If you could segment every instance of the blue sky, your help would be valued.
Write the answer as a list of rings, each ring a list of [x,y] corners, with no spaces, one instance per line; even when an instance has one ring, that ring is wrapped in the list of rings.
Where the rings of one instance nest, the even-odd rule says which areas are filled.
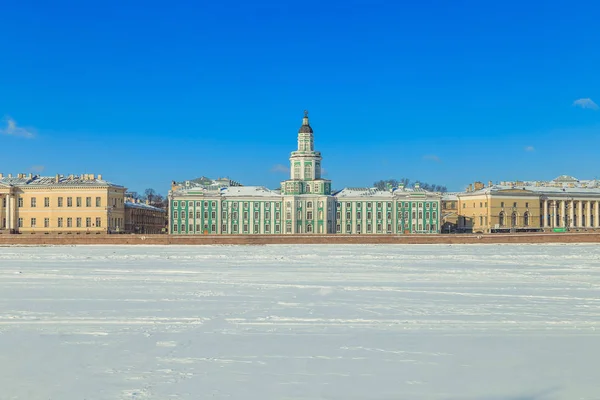
[[[279,0],[196,2],[105,1],[101,2],[58,1],[51,2],[7,1],[2,5],[0,86],[0,173],[39,172],[43,174],[102,173],[107,179],[141,192],[149,186],[166,195],[171,180],[228,176],[245,184],[275,187],[287,176],[282,166],[287,166],[304,109],[309,109],[317,149],[323,153],[323,165],[335,188],[371,185],[375,180],[406,177],[448,186],[449,190],[461,190],[473,180],[550,179],[564,173],[584,179],[599,177],[598,156],[600,142],[600,56],[599,3],[591,1],[500,1],[289,1]]]

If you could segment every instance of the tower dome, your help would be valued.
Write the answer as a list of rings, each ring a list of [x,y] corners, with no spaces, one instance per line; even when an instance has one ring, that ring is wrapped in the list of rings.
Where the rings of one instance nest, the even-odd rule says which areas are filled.
[[[299,130],[298,133],[313,133],[313,131],[311,127],[310,126],[308,118],[308,111],[306,110],[305,109],[304,114],[302,125]]]

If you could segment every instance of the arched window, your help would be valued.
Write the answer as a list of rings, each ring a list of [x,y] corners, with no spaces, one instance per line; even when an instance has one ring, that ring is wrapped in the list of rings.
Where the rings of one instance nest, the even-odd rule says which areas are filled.
[[[511,216],[511,226],[513,227],[517,226],[517,216],[516,212],[513,212]]]
[[[500,212],[499,215],[499,224],[500,226],[504,226],[504,221],[505,223],[504,219],[505,217],[504,212]]]
[[[295,164],[294,167],[294,179],[299,179],[300,177],[300,166],[299,164]]]
[[[523,218],[524,226],[529,226],[529,212],[525,212]]]

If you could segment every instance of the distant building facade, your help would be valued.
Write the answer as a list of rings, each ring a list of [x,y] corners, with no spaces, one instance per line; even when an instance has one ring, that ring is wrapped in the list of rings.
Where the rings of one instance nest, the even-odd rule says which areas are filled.
[[[459,207],[458,205],[459,201],[458,197],[456,193],[445,193],[442,195],[441,206],[441,214],[442,212],[441,221],[441,233],[453,233],[458,231],[458,227],[459,213],[458,214]]]
[[[125,223],[124,200],[125,187],[103,180],[101,175],[88,174],[63,176],[59,175],[47,177],[30,174],[17,174],[16,176],[0,174],[0,233],[19,233],[23,234],[44,233],[111,233],[123,231]]]
[[[146,234],[157,234],[166,233],[167,223],[166,210],[146,204],[134,199],[128,199],[125,203],[125,233]]]
[[[203,177],[192,181],[173,182],[169,197],[169,234],[397,234],[420,233],[440,233],[440,195],[422,190],[417,186],[413,189],[401,187],[379,190],[372,188],[348,188],[333,193],[331,181],[322,177],[322,154],[314,149],[314,135],[306,111],[297,138],[297,149],[290,155],[290,179],[281,182],[280,190],[272,190],[258,186],[244,186],[228,179],[212,180]]]

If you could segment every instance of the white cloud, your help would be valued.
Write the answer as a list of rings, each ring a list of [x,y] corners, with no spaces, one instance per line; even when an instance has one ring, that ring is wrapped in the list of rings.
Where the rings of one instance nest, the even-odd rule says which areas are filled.
[[[427,155],[423,156],[423,159],[426,160],[435,162],[440,163],[441,161],[441,160],[437,155],[429,154],[431,155]]]
[[[535,149],[533,146],[527,146],[523,149],[528,152],[532,152],[536,150]]]
[[[286,174],[290,172],[290,171],[289,167],[281,164],[277,164],[273,166],[270,171],[273,173],[284,173]]]
[[[582,99],[578,99],[573,102],[573,106],[582,107],[580,108],[586,109],[590,109],[597,110],[600,108],[592,99],[588,98],[580,98]]]
[[[6,116],[5,119],[6,123],[6,127],[0,127],[0,134],[28,138],[33,138],[36,133],[34,129],[30,128],[26,128],[18,126],[15,120],[9,116]]]

